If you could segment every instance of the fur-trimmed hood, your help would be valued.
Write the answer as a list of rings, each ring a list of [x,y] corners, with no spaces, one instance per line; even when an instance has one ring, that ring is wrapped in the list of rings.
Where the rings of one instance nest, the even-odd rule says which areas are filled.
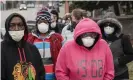
[[[116,25],[115,28],[116,26],[118,30],[116,32],[116,36],[118,37],[122,34],[123,28],[122,24],[116,19],[114,18],[107,18],[100,20],[97,22],[98,24],[101,29],[103,28],[105,23],[112,23]],[[102,33],[103,35],[103,32]]]

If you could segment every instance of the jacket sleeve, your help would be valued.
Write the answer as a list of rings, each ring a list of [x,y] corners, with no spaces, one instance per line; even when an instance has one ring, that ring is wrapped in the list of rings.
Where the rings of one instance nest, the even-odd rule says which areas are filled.
[[[69,75],[68,70],[66,65],[67,63],[67,59],[65,51],[63,50],[65,50],[64,47],[65,49],[64,45],[60,51],[59,55],[57,59],[56,68],[55,72],[57,80],[69,80],[68,73]]]
[[[123,50],[126,56],[127,55],[133,55],[133,50],[132,45],[130,39],[131,38],[127,35],[123,35],[122,40]]]
[[[67,36],[65,35],[68,35],[64,33],[67,31],[67,27],[69,26],[65,26],[62,30],[62,33],[61,34],[64,39],[64,43],[67,39]]]
[[[6,68],[6,64],[4,54],[5,54],[3,46],[1,45],[2,46],[1,49],[1,80],[7,80],[6,77],[7,79]]]
[[[36,55],[35,57],[37,65],[38,65],[38,68],[39,72],[38,70],[39,74],[38,75],[40,79],[38,80],[46,80],[44,78],[45,74],[45,70],[44,69],[42,60],[39,52],[37,48],[36,49],[35,45],[33,51],[35,51]]]
[[[106,50],[106,55],[105,68],[105,72],[104,79],[102,80],[113,80],[114,78],[114,66],[112,53],[109,47],[110,46],[105,46],[107,47]]]
[[[130,41],[130,37],[127,35],[123,35],[122,39],[122,43],[123,49],[125,55],[120,57],[118,60],[119,64],[120,65],[124,65],[128,63],[133,60],[133,49]]]

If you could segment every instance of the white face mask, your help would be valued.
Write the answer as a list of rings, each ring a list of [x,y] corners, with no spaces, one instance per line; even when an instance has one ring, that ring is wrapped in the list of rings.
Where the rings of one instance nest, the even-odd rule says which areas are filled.
[[[62,20],[62,23],[65,24],[65,20]]]
[[[48,32],[49,26],[45,23],[42,23],[38,24],[38,29],[41,33],[45,33]]]
[[[51,27],[54,28],[56,27],[56,22],[52,22],[54,23],[51,23]]]
[[[61,22],[60,18],[58,21],[59,22]]]
[[[86,38],[82,38],[83,45],[86,47],[91,47],[94,43],[95,39],[90,37],[84,37]]]
[[[23,38],[24,34],[24,30],[20,30],[22,31],[9,31],[9,33],[11,37],[14,41],[18,42]]]
[[[114,32],[114,28],[109,26],[105,27],[104,28],[104,32],[107,34],[112,34]]]

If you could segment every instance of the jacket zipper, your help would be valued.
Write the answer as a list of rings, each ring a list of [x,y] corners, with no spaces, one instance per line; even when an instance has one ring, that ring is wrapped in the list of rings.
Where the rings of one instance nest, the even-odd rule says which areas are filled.
[[[45,58],[45,43],[43,38],[43,58]]]

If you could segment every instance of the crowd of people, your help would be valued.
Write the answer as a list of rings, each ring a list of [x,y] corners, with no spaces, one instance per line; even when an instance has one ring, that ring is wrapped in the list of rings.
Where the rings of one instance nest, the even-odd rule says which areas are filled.
[[[66,13],[64,17],[60,18],[58,13],[56,10],[52,10],[49,12],[47,8],[43,8],[37,12],[36,19],[36,24],[34,32],[28,32],[28,27],[25,18],[21,15],[17,13],[14,13],[8,16],[5,23],[6,34],[5,34],[1,43],[1,80],[129,80],[129,73],[127,65],[129,62],[133,61],[133,50],[129,35],[127,35],[122,33],[123,27],[120,21],[114,16],[106,16],[102,19],[96,22],[87,16],[87,11],[80,9],[75,9],[70,13]]]

